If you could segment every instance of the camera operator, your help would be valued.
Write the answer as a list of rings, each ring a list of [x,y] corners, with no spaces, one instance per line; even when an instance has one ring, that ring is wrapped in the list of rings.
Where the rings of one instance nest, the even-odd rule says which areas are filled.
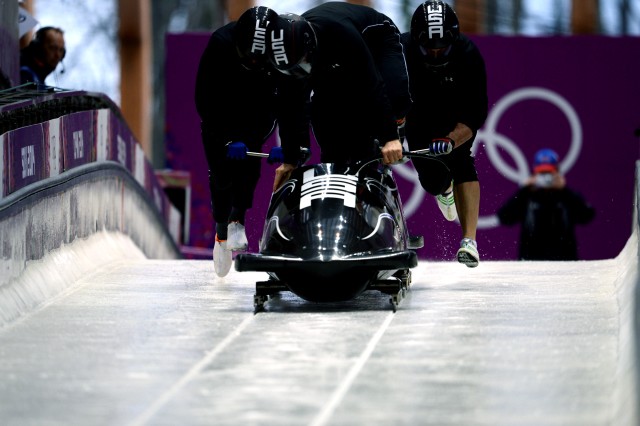
[[[595,209],[577,192],[567,187],[565,178],[559,170],[559,158],[557,153],[550,149],[542,149],[535,154],[533,174],[524,184],[498,211],[497,215],[502,225],[521,224],[519,251],[519,260],[578,260],[578,254],[575,230],[575,224],[588,224],[595,217]]]

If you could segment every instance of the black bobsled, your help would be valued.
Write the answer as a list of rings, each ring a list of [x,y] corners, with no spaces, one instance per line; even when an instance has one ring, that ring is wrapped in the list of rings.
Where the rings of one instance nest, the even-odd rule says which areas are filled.
[[[422,246],[422,237],[409,237],[398,189],[390,168],[381,165],[379,157],[350,166],[330,163],[298,167],[286,183],[272,195],[264,225],[258,253],[243,253],[235,256],[236,271],[260,271],[269,273],[269,281],[257,281],[254,302],[256,312],[262,309],[271,296],[281,291],[289,291],[310,302],[331,302],[351,300],[367,290],[377,290],[389,295],[394,312],[407,291],[411,281],[410,269],[418,265],[416,250]],[[441,161],[424,154],[408,153],[412,157],[418,156],[434,163],[434,167],[447,168]]]

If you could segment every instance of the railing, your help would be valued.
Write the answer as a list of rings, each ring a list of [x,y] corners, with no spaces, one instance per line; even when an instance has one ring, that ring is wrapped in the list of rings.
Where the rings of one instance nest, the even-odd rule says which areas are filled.
[[[54,88],[36,91],[34,85],[22,85],[0,92],[0,217],[4,199],[19,190],[24,190],[37,183],[63,175],[78,167],[93,163],[116,162],[125,168],[146,192],[150,200],[156,207],[177,244],[182,240],[181,215],[164,192],[163,183],[157,177],[143,150],[129,129],[118,107],[105,94],[80,91],[71,91]]]

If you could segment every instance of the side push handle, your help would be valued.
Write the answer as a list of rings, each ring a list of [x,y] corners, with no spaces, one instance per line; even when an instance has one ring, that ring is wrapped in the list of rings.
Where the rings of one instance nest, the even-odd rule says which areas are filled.
[[[268,158],[269,156],[269,154],[268,153],[256,152],[248,151],[247,154],[248,156],[264,158]]]
[[[303,165],[308,161],[311,156],[311,152],[309,148],[301,147],[300,148],[300,159],[298,165],[299,166]],[[247,156],[257,157],[264,158],[269,158],[269,153],[247,151]]]
[[[408,155],[415,154],[423,154],[427,155],[431,154],[431,152],[429,148],[419,149],[421,150],[410,151],[409,150]]]

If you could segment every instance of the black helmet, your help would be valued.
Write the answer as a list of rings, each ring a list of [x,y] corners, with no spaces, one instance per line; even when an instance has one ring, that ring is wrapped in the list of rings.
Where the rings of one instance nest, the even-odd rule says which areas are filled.
[[[233,34],[238,54],[241,60],[242,65],[249,69],[263,69],[267,62],[267,39],[268,31],[278,18],[277,13],[272,9],[262,6],[257,6],[249,9],[242,14],[234,27]]]
[[[449,47],[459,36],[459,21],[454,11],[448,4],[438,0],[431,0],[423,3],[417,8],[412,17],[410,31],[412,39],[418,43],[422,49],[439,49]]]
[[[284,74],[291,75],[298,77],[304,77],[309,76],[311,69],[312,57],[317,45],[317,41],[315,33],[310,23],[299,15],[287,13],[279,15],[276,26],[275,24],[272,30],[270,51],[269,58],[274,67]]]

